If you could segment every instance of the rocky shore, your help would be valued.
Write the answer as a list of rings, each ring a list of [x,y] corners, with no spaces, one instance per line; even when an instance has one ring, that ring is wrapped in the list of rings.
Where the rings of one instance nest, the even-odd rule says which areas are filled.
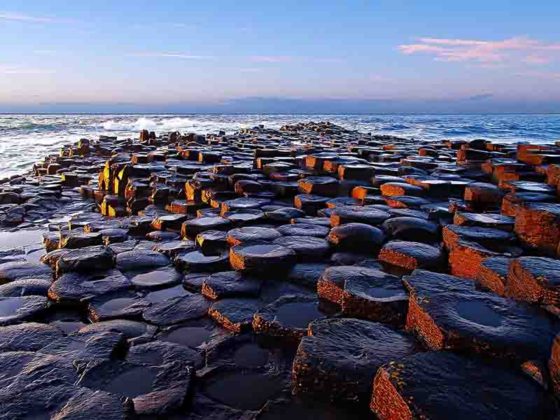
[[[85,138],[36,164],[31,174],[0,180],[0,384],[0,419],[39,418],[66,419],[105,418],[249,419],[312,418],[449,419],[556,418],[560,386],[560,240],[560,145],[498,144],[483,140],[429,142],[354,132],[326,122],[289,125],[276,131],[260,126],[225,135],[140,132],[139,139]]]

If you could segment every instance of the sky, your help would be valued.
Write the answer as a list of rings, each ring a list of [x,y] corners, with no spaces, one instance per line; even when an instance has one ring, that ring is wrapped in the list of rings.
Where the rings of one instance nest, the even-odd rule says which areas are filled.
[[[466,1],[396,0],[253,1],[249,0],[115,1],[0,0],[0,112],[383,112],[560,112],[560,0],[472,0]]]

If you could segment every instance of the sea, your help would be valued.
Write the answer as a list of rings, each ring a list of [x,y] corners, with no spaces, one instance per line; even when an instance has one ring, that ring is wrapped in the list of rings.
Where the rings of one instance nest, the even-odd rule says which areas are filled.
[[[227,114],[152,115],[72,114],[59,115],[45,114],[0,114],[0,179],[24,173],[47,155],[57,153],[63,145],[85,138],[93,139],[101,135],[110,135],[122,137],[135,137],[141,129],[153,130],[157,133],[173,131],[205,133],[216,133],[221,130],[232,133],[242,128],[251,127],[261,124],[269,128],[278,128],[286,124],[304,121],[329,121],[347,128],[375,134],[389,134],[422,140],[437,141],[444,139],[467,139],[482,138],[506,143],[527,142],[538,144],[551,143],[560,140],[560,114],[496,114],[474,115],[405,115],[395,114],[363,115]]]

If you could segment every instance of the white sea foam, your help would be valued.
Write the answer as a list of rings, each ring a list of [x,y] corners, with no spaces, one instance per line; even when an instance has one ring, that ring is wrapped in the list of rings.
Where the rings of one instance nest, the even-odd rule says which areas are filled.
[[[303,121],[314,121],[327,120],[351,129],[382,134],[390,134],[427,140],[440,140],[444,138],[461,138],[465,139],[484,138],[505,142],[530,141],[534,143],[544,143],[560,140],[560,115],[268,115],[257,115],[0,115],[0,178],[22,173],[49,154],[56,154],[63,145],[74,142],[83,137],[96,138],[100,135],[115,135],[121,137],[136,137],[141,129],[147,129],[159,133],[172,131],[205,133],[216,133],[222,130],[230,134],[241,128],[263,124],[269,128],[278,128],[283,125]]]

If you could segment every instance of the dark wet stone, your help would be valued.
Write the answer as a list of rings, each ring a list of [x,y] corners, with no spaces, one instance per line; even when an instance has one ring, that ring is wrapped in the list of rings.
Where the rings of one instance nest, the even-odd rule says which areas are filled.
[[[188,347],[173,343],[164,341],[153,341],[145,343],[131,346],[127,354],[126,360],[131,363],[138,365],[153,366],[157,366],[175,362],[180,362],[186,365],[199,365],[202,361],[201,355],[198,351]]]
[[[133,319],[140,318],[141,314],[152,304],[136,292],[130,291],[124,291],[119,293],[106,295],[94,298],[89,302],[88,311],[89,318],[94,322],[97,322],[120,318],[125,319]]]
[[[152,225],[155,229],[163,231],[174,231],[176,232],[181,230],[182,223],[186,221],[188,216],[181,214],[174,214],[170,215],[165,215],[157,217],[152,221]]]
[[[180,239],[180,235],[179,234],[175,232],[170,232],[154,231],[146,234],[146,239],[150,241],[157,242],[159,242],[176,241]]]
[[[497,207],[501,203],[502,193],[496,185],[488,183],[478,182],[467,184],[464,193],[464,200],[471,203],[471,206],[479,210],[483,210],[490,207]]]
[[[404,208],[392,208],[387,211],[391,216],[398,217],[411,217],[428,220],[430,216],[430,213],[420,210]]]
[[[38,317],[46,311],[48,307],[48,301],[46,297],[42,296],[23,296],[21,297],[0,297],[0,326],[15,324],[27,321]]]
[[[88,233],[71,231],[63,235],[60,242],[60,248],[64,248],[73,249],[94,246],[103,244],[102,234],[98,232],[92,232]]]
[[[139,274],[130,279],[133,285],[139,288],[147,288],[151,289],[169,287],[180,283],[182,279],[182,275],[176,271],[172,266]]]
[[[296,254],[293,250],[280,245],[264,243],[249,243],[234,246],[230,250],[230,254],[229,259],[231,267],[235,270],[259,275],[274,274],[281,274],[286,272],[295,264]]]
[[[132,339],[143,336],[150,338],[155,334],[155,327],[139,321],[120,319],[113,320],[109,320],[95,323],[84,326],[79,330],[82,333],[91,333],[112,332],[122,333],[126,339]]]
[[[61,303],[81,303],[89,301],[95,297],[110,293],[116,293],[131,288],[132,284],[119,270],[108,270],[95,273],[66,273],[53,283],[49,289],[48,295],[51,300]]]
[[[321,238],[325,238],[329,234],[329,229],[327,226],[323,226],[315,224],[305,223],[296,223],[294,224],[288,224],[280,226],[277,229],[280,234],[287,236],[309,236]]]
[[[194,395],[191,403],[189,406],[189,417],[194,420],[217,419],[236,419],[250,418],[256,414],[257,412],[243,409],[237,409],[218,402],[214,399],[211,399],[199,392]]]
[[[27,323],[0,327],[0,352],[13,351],[36,351],[47,345],[51,342],[59,338],[63,335],[61,330],[52,325],[29,322]]]
[[[0,390],[0,404],[2,408],[0,418],[8,420],[19,418],[48,418],[65,405],[68,400],[76,393],[77,388],[74,384],[78,378],[76,370],[69,358],[62,356],[40,354],[29,352],[7,352],[0,354],[0,379],[2,383]]]
[[[209,316],[229,331],[238,332],[243,332],[251,329],[254,314],[255,314],[262,305],[257,299],[224,299],[213,303],[208,312]]]
[[[288,398],[280,398],[267,402],[258,415],[258,419],[263,420],[280,420],[288,418],[295,419],[307,419],[314,418],[328,420],[354,420],[358,418],[368,418],[369,414],[365,410],[361,410],[354,405],[348,406],[338,406],[331,404],[327,401],[318,400],[312,396],[307,397],[301,394]]]
[[[410,294],[408,314],[406,326],[408,330],[414,331],[424,344],[434,350],[453,349],[513,360],[519,363],[523,363],[529,360],[548,360],[552,342],[560,324],[539,308],[501,297],[491,293],[475,290],[475,282],[457,277],[417,269],[411,276],[405,278],[404,283]]]
[[[270,200],[261,198],[247,198],[243,197],[225,201],[221,203],[220,211],[223,216],[225,213],[237,210],[259,209],[270,202]]]
[[[389,265],[411,271],[420,268],[425,269],[429,269],[437,271],[443,270],[446,264],[445,257],[441,249],[437,247],[417,242],[399,241],[391,241],[384,245],[379,254],[379,261]]]
[[[330,208],[334,208],[352,206],[357,206],[361,203],[360,202],[354,198],[350,197],[336,197],[338,198],[334,198],[327,201],[327,207]]]
[[[9,296],[28,296],[32,295],[47,296],[48,290],[51,285],[51,281],[46,279],[26,279],[22,280],[16,280],[6,284],[0,285],[0,296],[8,297]]]
[[[254,209],[247,209],[245,210],[238,210],[224,213],[223,216],[231,222],[235,226],[240,226],[249,225],[261,222],[265,217],[264,213],[260,210]]]
[[[129,251],[133,250],[136,246],[138,241],[134,240],[128,240],[124,242],[114,243],[108,245],[108,248],[116,255],[122,252]]]
[[[358,223],[349,223],[347,224],[335,227],[331,230],[328,236],[328,240],[337,250],[346,251],[354,251],[360,253],[367,253],[373,255],[379,250],[385,238],[383,231],[378,228],[366,224]]]
[[[202,217],[187,221],[183,224],[182,233],[183,237],[187,237],[193,239],[199,234],[205,231],[212,230],[227,230],[231,228],[232,222],[225,218],[221,217]]]
[[[143,317],[146,321],[159,326],[166,326],[175,324],[186,321],[203,317],[207,312],[210,305],[208,301],[202,296],[194,294],[180,296],[155,304],[144,312]]]
[[[471,242],[475,242],[491,250],[501,252],[507,249],[515,239],[515,235],[513,233],[498,229],[481,227],[456,225],[451,224],[444,227],[443,232],[443,241],[447,248],[449,249],[453,248],[458,241],[462,239]]]
[[[383,224],[384,231],[393,239],[429,243],[434,243],[440,239],[440,226],[432,222],[415,217],[410,217],[404,216],[402,217],[396,217],[386,220]]]
[[[510,193],[505,195],[502,201],[501,209],[500,210],[502,214],[512,217],[516,217],[521,208],[531,203],[548,202],[555,202],[555,197],[553,194],[532,192],[522,192],[518,193]]]
[[[326,239],[309,236],[286,236],[276,239],[273,243],[286,247],[295,251],[296,255],[298,261],[314,261],[321,260],[329,254],[330,250],[329,242]]]
[[[288,274],[287,280],[295,284],[303,286],[315,290],[317,286],[317,283],[324,270],[328,267],[328,263],[299,263],[294,265]]]
[[[210,230],[199,234],[196,238],[196,243],[203,253],[207,255],[212,254],[220,254],[228,248],[227,233],[223,231]]]
[[[51,417],[52,420],[72,420],[98,418],[102,418],[106,420],[124,420],[130,417],[134,411],[132,402],[110,393],[86,388],[79,388],[74,395],[55,413]]]
[[[309,335],[302,338],[293,362],[292,381],[295,392],[302,394],[310,394],[333,401],[367,401],[370,396],[372,380],[378,368],[389,361],[408,356],[418,350],[413,339],[381,324],[352,318],[340,318],[314,321],[309,326]]]
[[[69,272],[83,272],[85,273],[95,271],[111,269],[115,265],[114,254],[110,249],[102,246],[92,246],[73,250],[61,256],[58,260],[56,266],[56,270],[58,275]]]
[[[284,376],[275,372],[232,369],[217,371],[205,378],[202,387],[202,392],[213,400],[234,408],[244,410],[257,410],[263,406],[268,400],[272,399],[282,391],[285,386]]]
[[[472,213],[456,212],[454,218],[454,223],[463,226],[472,226],[492,228],[503,230],[509,232],[513,231],[514,225],[514,219],[510,217],[498,214],[484,213],[485,214]]]
[[[288,223],[291,219],[296,218],[303,217],[305,216],[305,212],[299,209],[290,207],[286,207],[270,211],[266,211],[265,215],[267,219],[275,223]]]
[[[40,262],[44,264],[49,265],[52,269],[56,269],[56,264],[58,260],[62,256],[70,252],[72,250],[66,249],[58,249],[48,252],[40,257]]]
[[[431,418],[478,419],[528,418],[551,418],[550,405],[545,393],[536,383],[520,373],[501,367],[488,364],[476,359],[471,359],[448,352],[425,352],[406,357],[384,366],[378,371],[373,384],[373,395],[370,406],[373,412],[381,419],[426,417]]]
[[[338,193],[338,188],[339,184],[338,180],[332,177],[311,176],[302,179],[298,181],[298,186],[300,191],[305,194],[315,194],[325,196],[336,196]]]
[[[209,273],[189,273],[184,275],[183,282],[183,287],[188,290],[192,292],[201,293],[203,281],[211,274]]]
[[[218,369],[224,366],[229,367],[245,369],[255,369],[267,367],[271,367],[283,369],[291,362],[289,357],[283,358],[283,352],[270,348],[265,342],[261,343],[259,339],[251,334],[233,334],[222,340],[217,340],[210,344],[206,350],[206,355],[207,365],[214,367]]]
[[[294,206],[299,209],[303,210],[306,214],[311,215],[317,214],[317,211],[321,209],[326,207],[329,198],[321,195],[311,194],[299,194],[294,197]]]
[[[152,250],[159,252],[165,255],[170,258],[172,258],[182,253],[195,249],[195,242],[188,240],[176,240],[178,241],[173,241],[155,244],[152,248]]]
[[[379,225],[389,218],[390,214],[384,211],[378,209],[365,206],[347,206],[345,207],[338,207],[334,209],[330,216],[330,222],[333,227],[349,223],[361,223],[375,226]]]
[[[517,299],[547,305],[551,305],[560,306],[560,260],[543,257],[538,257],[525,256],[514,259],[510,264],[507,276],[505,292],[507,296]]]
[[[227,270],[229,267],[229,257],[226,251],[217,255],[206,255],[199,251],[193,251],[177,256],[174,262],[176,267],[181,271],[194,273],[195,272],[211,272]]]
[[[104,229],[99,231],[102,236],[103,244],[108,245],[116,243],[126,242],[128,238],[128,229],[123,229],[113,228],[111,229]]]
[[[256,333],[266,335],[270,337],[277,337],[296,341],[306,334],[309,323],[317,319],[326,317],[319,309],[319,303],[314,296],[306,296],[288,295],[280,298],[259,310],[255,315],[253,321],[253,329]]]
[[[108,360],[123,354],[126,346],[126,340],[122,334],[114,331],[99,332],[91,331],[79,331],[58,339],[51,342],[46,346],[40,349],[40,353],[61,356],[75,363],[89,363],[102,360]]]
[[[161,267],[168,265],[170,262],[169,258],[159,252],[147,250],[135,250],[131,251],[123,252],[117,255],[116,260],[116,267],[122,271],[129,271],[147,269]]]
[[[14,262],[8,262],[0,265],[0,284],[8,283],[15,280],[30,279],[52,279],[52,272],[50,268],[43,264],[36,264],[23,261],[16,261]]]
[[[263,227],[253,227],[249,226],[247,227],[237,228],[229,231],[227,235],[227,242],[232,246],[253,242],[272,241],[281,237],[283,235],[275,229]]]
[[[213,321],[206,319],[201,319],[197,320],[189,321],[179,325],[167,328],[158,335],[158,340],[168,342],[195,349],[205,348],[208,342],[212,341],[218,336],[222,336],[229,334],[219,327],[217,327]]]
[[[178,361],[156,365],[146,365],[133,363],[126,361],[105,361],[86,369],[80,378],[79,384],[88,388],[101,390],[124,397],[132,398],[135,412],[139,415],[163,416],[180,408],[185,404],[188,393],[190,389],[194,372],[191,365]]]
[[[402,196],[391,196],[385,198],[386,203],[392,208],[399,208],[403,209],[405,208],[418,209],[430,204],[430,201],[424,198],[414,196],[404,195]]]
[[[150,292],[145,295],[145,299],[153,304],[161,302],[174,297],[186,295],[190,293],[184,288],[183,284],[179,284],[173,287],[169,287],[162,289],[158,289]]]
[[[201,292],[205,296],[213,300],[231,297],[256,297],[259,295],[261,287],[261,281],[250,277],[244,276],[240,273],[235,271],[226,271],[213,274],[207,277],[203,282]]]
[[[408,297],[399,278],[383,272],[378,269],[356,266],[340,266],[327,268],[322,275],[317,285],[317,293],[319,297],[337,304],[341,306],[344,315],[352,317],[361,318],[402,326],[406,317],[408,302]]]
[[[360,265],[364,261],[368,259],[368,254],[366,254],[355,252],[334,252],[331,256],[329,261],[330,265]]]

